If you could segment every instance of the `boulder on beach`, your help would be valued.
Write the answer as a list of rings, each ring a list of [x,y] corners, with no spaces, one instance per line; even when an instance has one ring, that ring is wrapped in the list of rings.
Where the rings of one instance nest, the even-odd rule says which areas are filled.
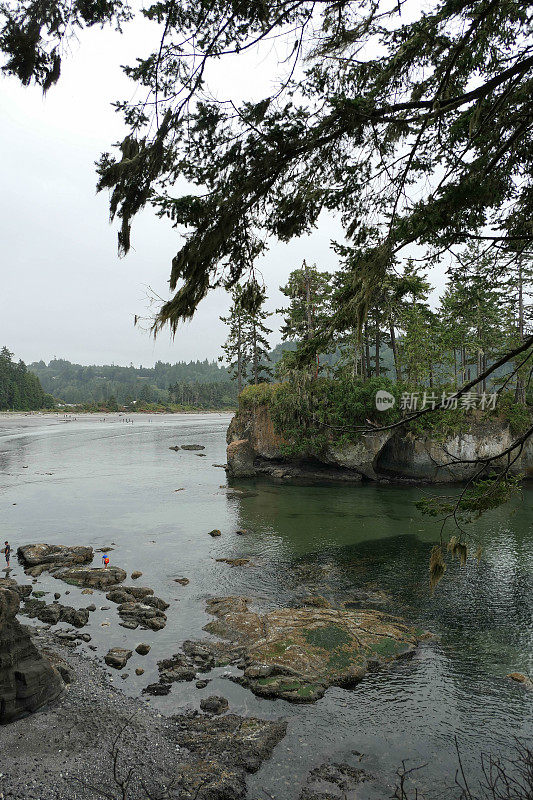
[[[110,649],[104,658],[105,663],[109,666],[119,670],[123,668],[132,655],[132,651],[121,647],[115,647]]]
[[[135,580],[141,577],[143,573],[141,571],[135,570],[137,571],[132,572],[130,578],[131,576],[131,579]]]
[[[151,648],[149,644],[145,643],[140,643],[135,649],[136,652],[141,655],[146,655],[150,652]]]
[[[31,640],[27,629],[21,625],[16,618],[20,603],[20,594],[11,589],[0,588],[0,724],[5,724],[36,710],[59,696],[63,689],[63,682],[59,674],[37,649]]]
[[[53,545],[41,543],[20,546],[17,550],[17,555],[25,567],[33,567],[41,565],[51,565],[55,566],[62,565],[87,563],[93,561],[93,548],[86,546],[75,546]]]
[[[64,568],[54,572],[54,578],[59,579],[74,585],[103,590],[121,583],[126,579],[127,573],[121,568],[114,566],[109,566],[104,568],[85,566],[75,566]]]
[[[188,578],[177,578],[173,580],[183,586],[185,586],[189,584],[190,582]]]
[[[218,537],[222,535],[220,530],[218,529],[214,529],[210,531],[209,534],[212,537]]]

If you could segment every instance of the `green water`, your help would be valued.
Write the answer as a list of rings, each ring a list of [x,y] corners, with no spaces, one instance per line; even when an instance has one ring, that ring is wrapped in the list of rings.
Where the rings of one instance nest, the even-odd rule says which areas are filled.
[[[158,633],[129,631],[119,627],[115,608],[93,613],[88,629],[99,651],[91,656],[101,661],[109,646],[134,646],[142,639],[152,644],[152,653],[141,661],[146,674],[135,677],[133,658],[123,690],[135,694],[157,678],[156,661],[175,652],[184,639],[205,637],[201,629],[209,619],[204,610],[206,597],[242,593],[263,609],[295,603],[317,593],[333,601],[356,599],[362,590],[385,599],[378,607],[434,632],[434,638],[422,644],[415,656],[381,672],[370,674],[353,691],[331,688],[317,704],[299,706],[256,698],[217,669],[207,689],[197,690],[193,684],[174,684],[168,698],[152,698],[149,704],[169,714],[185,707],[198,708],[201,697],[215,693],[226,695],[234,712],[289,719],[288,735],[249,783],[249,798],[296,799],[307,771],[326,760],[347,761],[376,775],[379,783],[361,787],[360,798],[389,797],[393,792],[395,770],[405,758],[411,766],[430,763],[414,777],[424,796],[457,797],[453,788],[456,766],[455,735],[468,772],[476,781],[481,751],[509,753],[515,736],[530,738],[533,728],[533,695],[504,677],[512,670],[532,674],[533,490],[525,488],[523,502],[499,509],[475,525],[475,536],[485,549],[481,563],[452,564],[433,596],[428,587],[428,553],[439,532],[434,521],[420,516],[413,503],[438,489],[383,486],[288,486],[259,481],[237,482],[244,495],[228,490],[224,470],[212,465],[224,463],[227,415],[179,415],[163,417],[136,417],[132,425],[110,415],[69,421],[32,417],[0,419],[0,497],[3,529],[14,547],[33,541],[100,546],[115,542],[111,563],[143,571],[142,583],[170,602],[167,627]],[[249,557],[253,565],[236,569],[216,562],[215,558]],[[167,449],[171,444],[202,443],[205,455]],[[65,587],[44,574],[36,589],[62,592]],[[69,604],[87,605],[87,598],[70,586]],[[177,576],[191,580],[185,588],[174,582]],[[206,533],[218,527],[223,536],[213,539]]]

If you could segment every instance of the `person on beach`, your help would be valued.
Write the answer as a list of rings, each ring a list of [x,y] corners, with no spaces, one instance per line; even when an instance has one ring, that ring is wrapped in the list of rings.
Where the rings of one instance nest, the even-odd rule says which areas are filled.
[[[102,562],[105,569],[109,564],[110,560],[108,555],[107,554],[103,554],[102,558]]]
[[[10,562],[11,546],[10,546],[8,541],[5,541],[5,546],[3,550],[3,551],[5,555],[6,564],[6,568],[10,569]]]

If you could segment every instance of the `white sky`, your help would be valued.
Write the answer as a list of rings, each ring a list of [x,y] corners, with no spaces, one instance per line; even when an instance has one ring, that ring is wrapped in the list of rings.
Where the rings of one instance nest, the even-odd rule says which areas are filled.
[[[0,193],[1,285],[0,346],[5,345],[26,362],[58,356],[79,363],[153,364],[158,358],[164,361],[218,358],[226,333],[218,316],[226,314],[230,300],[224,291],[212,293],[201,303],[194,321],[181,327],[173,341],[165,331],[154,341],[145,331],[133,327],[133,315],[148,315],[147,285],[162,297],[167,297],[171,259],[180,247],[180,236],[165,221],[157,219],[150,208],[133,221],[132,249],[126,258],[118,259],[116,243],[117,226],[108,224],[108,193],[95,194],[96,177],[94,162],[125,134],[120,118],[110,105],[113,100],[131,98],[134,88],[119,67],[152,50],[158,29],[144,20],[127,25],[124,36],[107,29],[94,28],[83,32],[63,62],[60,81],[44,98],[39,87],[22,88],[14,78],[0,77],[2,188]],[[269,311],[283,306],[285,299],[279,290],[291,270],[299,266],[303,258],[323,269],[335,270],[338,261],[330,246],[331,239],[342,239],[340,226],[327,218],[313,235],[287,244],[273,243],[266,257],[258,265],[269,291]],[[248,64],[226,62],[216,67],[216,88],[218,96],[257,99],[268,95],[276,68],[277,54],[271,50],[248,58]],[[272,317],[272,344],[277,344],[280,318]]]

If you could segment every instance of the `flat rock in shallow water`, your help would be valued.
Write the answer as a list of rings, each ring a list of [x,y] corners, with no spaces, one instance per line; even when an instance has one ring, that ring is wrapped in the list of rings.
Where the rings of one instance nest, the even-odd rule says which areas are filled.
[[[62,569],[54,573],[54,578],[60,579],[73,585],[99,589],[103,590],[121,583],[126,579],[127,575],[123,569],[115,566],[111,566],[104,568],[85,566],[74,566]]]
[[[44,564],[60,565],[78,563],[86,563],[92,561],[93,557],[93,551],[92,547],[80,546],[75,546],[71,547],[62,545],[53,545],[42,543],[23,545],[17,549],[17,555],[26,567],[32,567]]]
[[[182,450],[191,451],[198,451],[205,450],[205,447],[201,445],[197,444],[192,444],[188,445],[182,445],[181,448]]]
[[[208,600],[207,610],[217,618],[203,629],[244,647],[244,677],[236,679],[259,696],[279,697],[292,702],[311,702],[323,696],[328,687],[333,685],[349,687],[359,682],[370,668],[375,668],[412,652],[425,634],[408,626],[400,619],[375,610],[350,610],[327,608],[281,608],[262,615],[249,610],[247,599],[240,597]]]
[[[153,589],[146,587],[133,587],[121,586],[114,589],[107,593],[105,598],[117,604],[129,602],[133,602],[136,600],[142,600],[148,596],[154,594]]]
[[[520,684],[524,687],[528,689],[533,689],[533,682],[528,676],[518,672],[514,672],[507,675],[507,677],[516,682]]]
[[[142,693],[147,694],[154,696],[164,696],[169,694],[171,690],[170,684],[154,683],[155,684],[150,684],[143,688]]]

